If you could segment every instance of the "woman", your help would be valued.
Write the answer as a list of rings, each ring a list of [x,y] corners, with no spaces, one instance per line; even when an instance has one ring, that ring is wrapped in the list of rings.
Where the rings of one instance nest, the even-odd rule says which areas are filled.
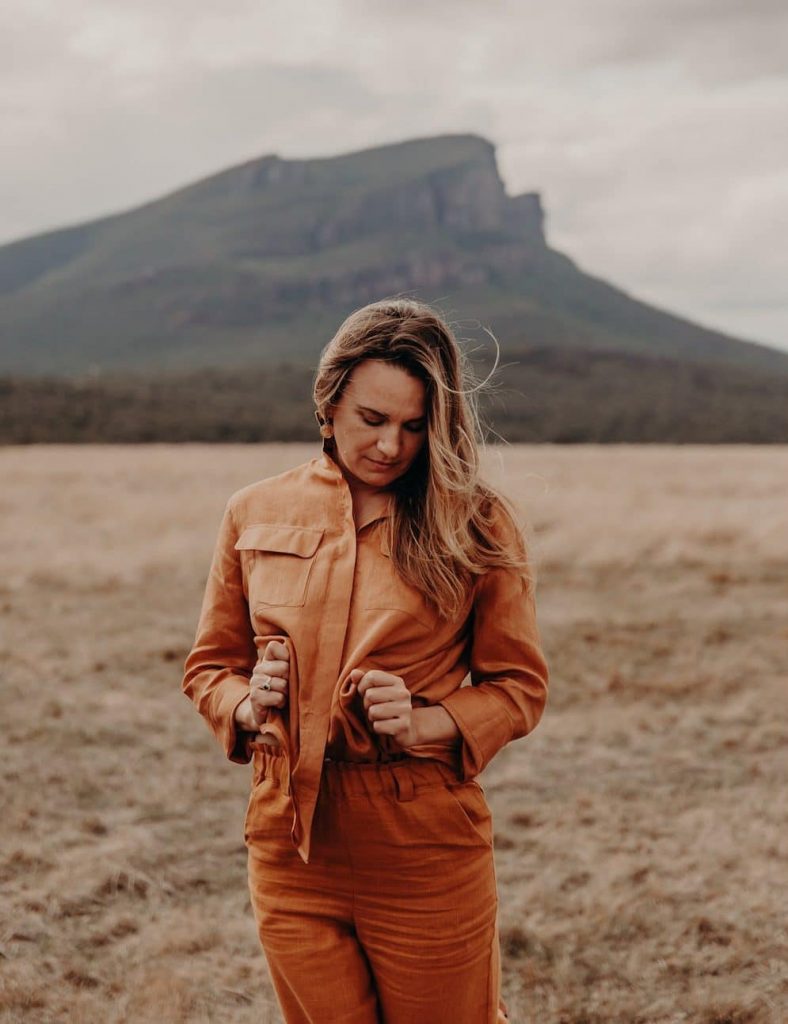
[[[491,814],[477,776],[502,746],[534,729],[546,704],[548,673],[536,626],[533,588],[521,535],[505,501],[478,478],[477,420],[464,380],[462,356],[452,332],[436,312],[422,303],[397,299],[370,304],[348,316],[321,356],[313,391],[324,451],[302,466],[243,488],[228,499],[193,647],[185,663],[183,688],[214,731],[231,761],[255,763],[244,827],[252,907],[276,992],[287,1024],[486,1024],[507,1019],[502,1000]]]

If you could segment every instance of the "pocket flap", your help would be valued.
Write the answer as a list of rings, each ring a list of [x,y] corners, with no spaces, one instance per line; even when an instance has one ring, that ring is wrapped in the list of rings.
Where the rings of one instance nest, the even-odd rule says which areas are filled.
[[[320,529],[287,525],[261,523],[248,526],[242,532],[235,545],[235,550],[258,550],[291,554],[301,557],[310,557],[315,554],[324,532]]]

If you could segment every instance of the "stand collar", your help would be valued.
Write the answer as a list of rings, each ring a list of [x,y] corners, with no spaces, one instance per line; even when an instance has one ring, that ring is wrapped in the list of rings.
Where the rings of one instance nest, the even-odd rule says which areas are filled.
[[[323,470],[345,487],[349,487],[341,468],[327,449],[324,447],[317,461]],[[377,520],[392,517],[394,509],[394,493],[387,492],[385,505],[381,511],[357,524],[357,531]]]

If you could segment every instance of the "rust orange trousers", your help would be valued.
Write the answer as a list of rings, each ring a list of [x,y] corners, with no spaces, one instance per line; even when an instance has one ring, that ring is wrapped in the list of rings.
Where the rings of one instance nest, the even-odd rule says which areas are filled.
[[[293,815],[285,756],[263,751],[253,784],[244,825],[250,895],[260,940],[286,1024],[495,1024],[509,1020],[500,993],[501,978],[491,814],[480,784],[462,781],[442,762],[409,758],[381,765],[325,761],[315,819],[309,864],[305,864],[289,838]]]

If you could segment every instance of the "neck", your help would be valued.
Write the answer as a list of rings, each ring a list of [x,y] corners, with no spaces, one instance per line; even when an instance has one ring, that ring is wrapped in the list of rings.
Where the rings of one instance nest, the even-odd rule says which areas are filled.
[[[324,447],[324,452],[339,468],[349,488],[354,502],[372,502],[377,499],[385,499],[390,492],[389,488],[372,486],[360,480],[347,470],[337,453]]]
[[[370,486],[343,471],[346,480],[350,491],[354,509],[371,509],[385,506],[390,493],[388,489]]]

